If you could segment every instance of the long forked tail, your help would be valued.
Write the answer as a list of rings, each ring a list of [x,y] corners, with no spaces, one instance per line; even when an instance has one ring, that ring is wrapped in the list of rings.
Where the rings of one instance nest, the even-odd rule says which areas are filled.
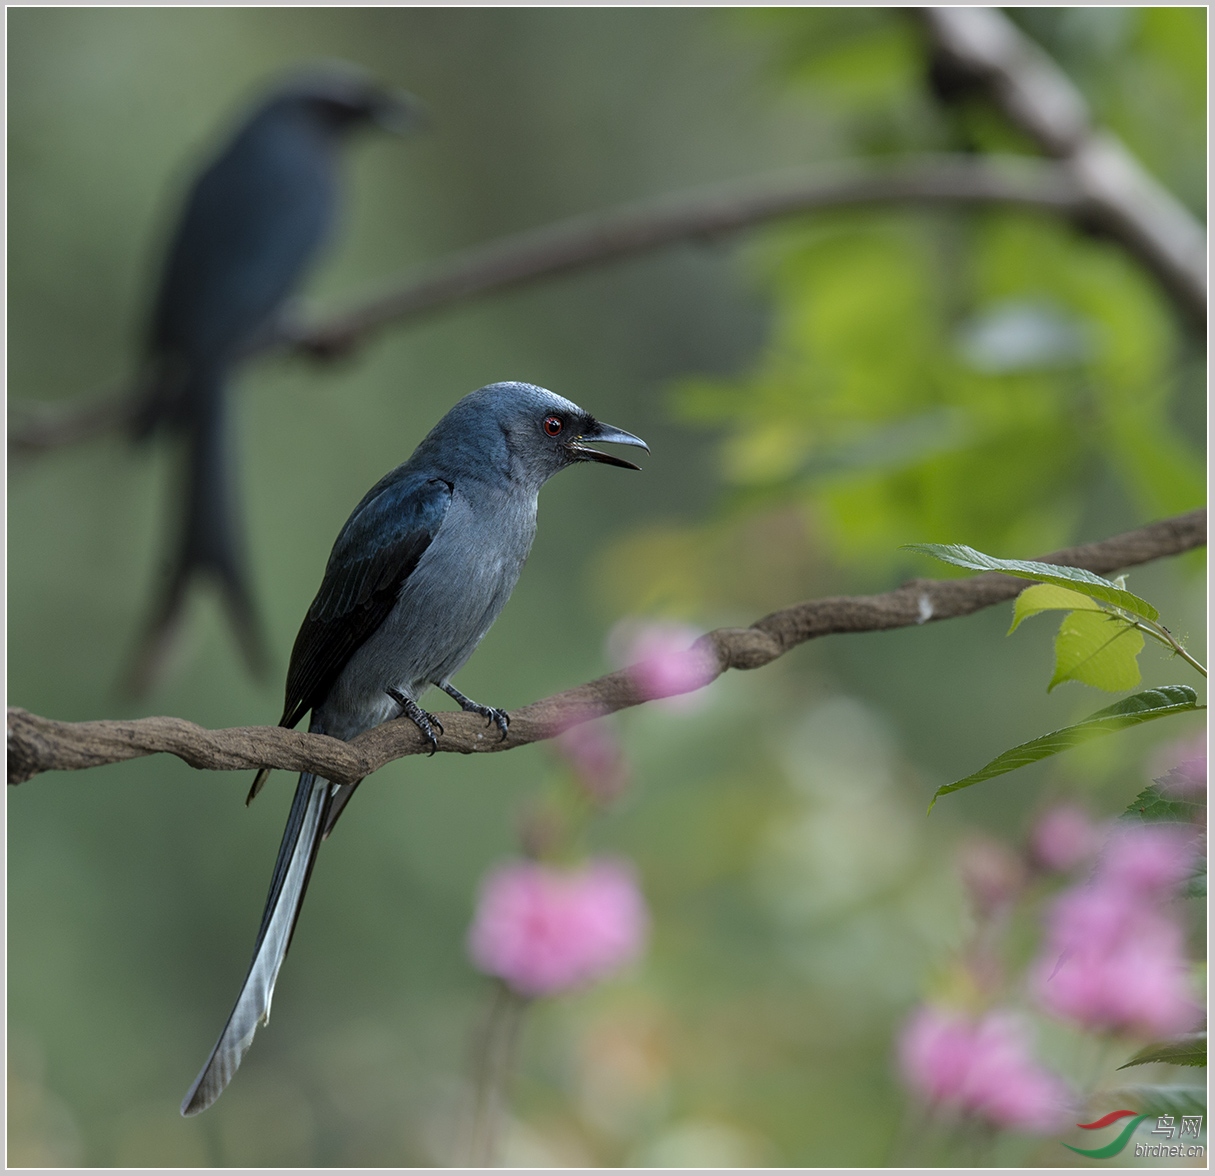
[[[227,399],[218,372],[196,375],[179,395],[183,402],[176,416],[166,418],[162,426],[183,436],[186,453],[182,481],[183,507],[176,538],[172,539],[172,563],[169,577],[147,621],[124,685],[135,696],[145,692],[160,674],[178,632],[190,582],[202,574],[215,577],[245,660],[254,677],[264,677],[269,661],[263,631],[249,584],[245,543],[231,458],[232,442],[226,420]]]
[[[272,876],[270,888],[249,971],[227,1023],[208,1060],[181,1105],[183,1116],[195,1115],[208,1108],[224,1090],[250,1046],[259,1023],[268,1020],[274,985],[293,933],[319,847],[334,786],[305,772],[300,778]]]

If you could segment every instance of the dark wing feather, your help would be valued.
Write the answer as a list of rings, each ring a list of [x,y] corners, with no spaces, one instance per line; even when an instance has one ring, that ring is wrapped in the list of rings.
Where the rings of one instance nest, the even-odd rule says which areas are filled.
[[[294,727],[310,709],[321,704],[351,656],[388,617],[406,579],[414,570],[442,524],[451,500],[451,485],[441,479],[398,469],[379,482],[358,506],[338,536],[321,585],[296,638],[288,673],[282,727]]]
[[[403,586],[440,528],[450,503],[452,486],[444,480],[398,467],[373,487],[355,509],[336,540],[321,585],[296,638],[289,667],[283,714],[279,726],[294,728],[309,710],[320,705],[354,652],[387,618]],[[259,793],[271,771],[263,768],[255,777],[246,800],[247,805]]]

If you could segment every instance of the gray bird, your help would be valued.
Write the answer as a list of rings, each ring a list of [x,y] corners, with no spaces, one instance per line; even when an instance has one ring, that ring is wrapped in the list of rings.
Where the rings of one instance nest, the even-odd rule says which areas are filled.
[[[333,63],[298,74],[272,89],[197,178],[188,195],[165,262],[149,326],[142,398],[134,427],[139,437],[159,430],[180,437],[184,451],[182,517],[171,543],[169,575],[147,623],[127,681],[136,694],[149,684],[164,658],[192,578],[205,573],[216,578],[250,669],[259,674],[266,666],[264,641],[248,579],[246,553],[233,478],[225,387],[235,366],[275,329],[283,307],[331,232],[338,208],[340,147],[356,129],[373,124],[401,132],[421,116],[416,98],[381,87],[354,66]]]
[[[435,686],[506,735],[509,719],[504,711],[472,702],[450,682],[484,637],[511,594],[534,539],[539,490],[548,478],[570,465],[590,460],[638,470],[635,464],[588,447],[587,442],[616,443],[649,449],[638,437],[599,422],[572,402],[534,385],[512,382],[489,385],[463,398],[441,420],[406,461],[383,478],[364,496],[338,535],[320,587],[296,638],[288,673],[281,727],[293,728],[311,710],[310,731],[346,739],[394,717],[408,716],[436,749],[443,725],[418,705],[423,692]],[[212,1053],[182,1104],[183,1116],[199,1113],[215,1101],[233,1076],[260,1023],[268,1018],[276,977],[290,942],[321,840],[328,835],[359,783],[336,785],[305,772],[300,777],[273,873],[250,968],[235,1006]],[[256,776],[248,799],[259,791],[269,771]]]

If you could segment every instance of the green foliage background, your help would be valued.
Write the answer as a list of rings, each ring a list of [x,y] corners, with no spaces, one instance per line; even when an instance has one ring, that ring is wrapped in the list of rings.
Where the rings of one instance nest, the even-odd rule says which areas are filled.
[[[765,231],[737,245],[684,247],[428,317],[332,367],[266,361],[240,379],[241,444],[257,578],[282,666],[337,529],[367,486],[404,457],[455,398],[488,381],[520,377],[555,389],[652,443],[644,474],[574,470],[545,490],[539,541],[514,600],[459,682],[471,696],[511,708],[603,672],[603,636],[621,615],[662,614],[712,628],[829,591],[877,591],[930,569],[904,542],[963,542],[1009,557],[1103,536],[1203,501],[1204,357],[1154,285],[1114,244],[1029,214],[841,213]],[[1109,699],[1072,683],[1046,698],[1052,649],[1032,625],[1005,642],[1006,611],[942,625],[821,642],[752,675],[728,675],[688,714],[649,708],[620,721],[635,777],[628,799],[590,830],[593,847],[635,858],[655,917],[651,954],[629,977],[537,1009],[528,1023],[506,1152],[515,1163],[882,1164],[905,1110],[889,1061],[892,1031],[967,932],[953,854],[977,830],[1015,839],[1048,796],[1077,795],[1112,815],[1146,784],[1162,722],[923,808],[933,791],[1011,745],[1090,713]],[[306,295],[332,307],[414,263],[565,214],[784,165],[914,151],[1030,148],[982,103],[944,113],[926,90],[919,33],[903,14],[884,10],[14,9],[9,15],[9,395],[68,398],[129,373],[156,253],[184,184],[222,125],[266,76],[298,60],[343,55],[424,96],[435,115],[431,133],[405,143],[369,139],[352,151],[348,224]],[[292,781],[281,773],[249,811],[241,803],[249,781],[160,758],[35,780],[9,795],[9,1163],[120,1165],[390,1165],[444,1162],[457,1132],[470,1034],[488,993],[461,948],[478,877],[516,847],[515,826],[530,797],[557,784],[561,766],[539,746],[486,760],[451,757],[392,765],[367,784],[323,856],[269,1025],[216,1109],[188,1122],[176,1110],[243,976]],[[9,479],[9,702],[64,720],[174,713],[213,727],[275,721],[280,689],[243,678],[214,600],[198,599],[174,676],[143,705],[113,691],[157,565],[166,462],[113,437],[12,468]],[[1201,9],[1015,9],[1149,168],[1197,212],[1205,206],[1205,12]],[[1201,649],[1204,587],[1198,557],[1133,571],[1129,585]],[[1044,1025],[1043,1049],[1062,1069],[1082,1064],[1076,1041]],[[1057,1161],[1058,1146],[1009,1139],[994,1159]],[[1151,647],[1142,656],[1145,687],[1184,679]]]

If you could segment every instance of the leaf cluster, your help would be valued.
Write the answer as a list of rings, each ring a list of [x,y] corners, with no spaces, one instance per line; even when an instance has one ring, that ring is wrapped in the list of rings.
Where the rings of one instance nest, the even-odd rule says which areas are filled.
[[[1056,665],[1048,690],[1070,679],[1112,692],[1132,688],[1141,681],[1137,659],[1147,633],[1206,676],[1206,671],[1159,621],[1159,612],[1152,604],[1125,589],[1125,577],[1113,582],[1084,569],[1024,560],[999,559],[962,544],[913,544],[906,548],[969,570],[1001,573],[1039,582],[1017,596],[1010,634],[1027,618],[1048,611],[1065,612],[1055,641]],[[976,772],[936,790],[930,808],[943,796],[1056,754],[1088,740],[1152,720],[1203,708],[1193,688],[1176,684],[1132,695],[1077,722],[1005,751]],[[1142,793],[1140,816],[1182,802],[1169,801],[1158,791],[1151,797]]]

